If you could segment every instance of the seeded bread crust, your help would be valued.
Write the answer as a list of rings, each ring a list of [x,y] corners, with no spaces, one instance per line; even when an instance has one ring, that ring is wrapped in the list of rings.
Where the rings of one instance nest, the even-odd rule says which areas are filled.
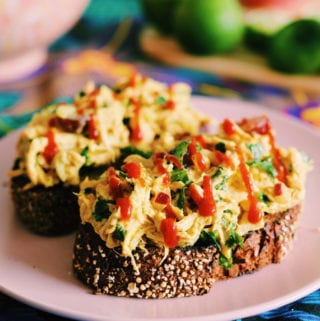
[[[27,228],[31,231],[36,234],[47,236],[56,236],[70,233],[75,231],[80,222],[79,213],[79,207],[77,203],[77,198],[75,193],[79,192],[79,186],[66,186],[61,184],[46,188],[40,185],[27,189],[24,188],[26,184],[30,182],[27,177],[22,175],[11,179],[11,194],[16,214],[19,219],[23,224]]]
[[[264,228],[247,234],[244,240],[244,246],[235,248],[233,257],[234,263],[233,267],[228,270],[219,265],[219,253],[214,246],[178,248],[170,249],[169,254],[163,262],[164,250],[154,246],[147,246],[145,250],[137,249],[133,253],[139,272],[135,271],[131,263],[131,259],[120,255],[120,248],[109,249],[89,224],[80,225],[77,232],[74,246],[73,267],[74,273],[78,279],[91,288],[95,292],[124,297],[149,298],[161,298],[186,297],[208,293],[215,281],[222,280],[253,272],[271,263],[279,263],[286,255],[290,248],[294,236],[295,226],[302,206],[298,205],[286,211],[275,215],[266,215]]]

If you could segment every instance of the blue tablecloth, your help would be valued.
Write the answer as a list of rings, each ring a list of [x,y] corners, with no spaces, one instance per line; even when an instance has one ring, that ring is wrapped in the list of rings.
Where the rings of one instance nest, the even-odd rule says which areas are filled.
[[[14,82],[0,84],[0,137],[22,126],[31,118],[34,111],[50,102],[57,97],[73,96],[88,79],[92,79],[97,83],[111,84],[121,76],[127,75],[136,70],[161,81],[170,82],[180,80],[190,83],[195,94],[210,95],[241,99],[258,102],[270,107],[299,117],[306,108],[318,108],[320,99],[314,102],[307,101],[305,105],[299,104],[291,92],[282,89],[227,79],[222,78],[215,75],[185,68],[172,68],[158,64],[148,59],[140,52],[138,39],[139,33],[145,22],[138,0],[92,0],[89,6],[76,26],[51,46],[49,59],[47,64],[24,78]],[[278,309],[255,316],[243,319],[247,321],[266,320],[320,320],[320,289],[303,298]],[[23,321],[68,320],[36,309],[19,302],[0,292],[0,321]]]

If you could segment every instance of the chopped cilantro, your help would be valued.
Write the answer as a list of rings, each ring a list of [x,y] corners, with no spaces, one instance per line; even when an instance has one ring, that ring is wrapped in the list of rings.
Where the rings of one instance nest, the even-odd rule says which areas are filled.
[[[179,161],[182,161],[183,156],[187,153],[189,144],[190,144],[190,140],[184,140],[176,146],[174,150],[172,152],[173,155],[179,159]]]
[[[272,178],[275,178],[277,176],[277,172],[272,162],[272,158],[273,157],[269,156],[265,158],[260,160],[254,160],[248,163],[249,166],[255,166],[261,169],[266,171]]]
[[[189,178],[186,170],[184,169],[174,169],[170,174],[170,178],[171,182],[177,181],[181,181],[186,185],[190,185],[192,182]]]
[[[176,204],[179,209],[183,209],[184,208],[185,200],[185,189],[183,188],[178,190],[178,195],[177,204]]]
[[[78,93],[79,97],[84,97],[85,96],[85,92],[82,90]]]
[[[233,261],[232,257],[228,258],[224,256],[224,255],[220,253],[219,260],[219,264],[226,269],[230,269],[233,265]]]
[[[160,105],[165,103],[166,101],[166,100],[163,96],[159,96],[158,98],[157,96],[155,103]]]
[[[230,234],[225,244],[230,248],[234,248],[232,247],[239,245],[241,248],[243,245],[243,237],[239,234],[233,229],[231,229],[230,232]]]
[[[219,166],[216,171],[212,176],[213,179],[217,178],[221,175],[223,171],[223,167]]]
[[[223,213],[234,214],[234,212],[230,209],[227,209],[223,210]]]
[[[130,145],[120,149],[121,154],[126,155],[136,154],[141,156],[147,159],[151,157],[152,155],[152,151],[144,151],[137,148],[133,146]]]
[[[255,144],[248,144],[247,146],[250,151],[252,154],[254,158],[254,160],[259,160],[261,159],[264,152],[264,148],[262,144],[261,143],[257,143]]]
[[[197,242],[197,245],[202,246],[208,246],[212,245],[216,247],[219,250],[217,251],[221,251],[221,247],[217,237],[217,233],[215,231],[211,231],[207,232],[204,230],[202,230],[199,238]]]
[[[88,164],[89,162],[89,154],[88,156],[89,152],[89,147],[87,146],[81,151],[80,155],[84,157],[85,159],[85,164]]]
[[[227,152],[226,151],[226,148],[225,143],[221,142],[220,142],[215,145],[215,149],[223,153]]]
[[[109,208],[109,204],[114,204],[114,201],[110,200],[107,200],[100,196],[96,202],[95,207],[93,214],[93,215],[96,220],[96,221],[100,221],[103,219],[109,218],[109,217],[111,214],[111,212]]]
[[[124,117],[122,121],[124,125],[128,127],[130,124],[130,118],[129,117],[125,117],[125,119]]]
[[[270,200],[267,195],[262,192],[259,192],[258,195],[258,199],[264,203],[268,205],[270,201]]]
[[[114,239],[121,241],[124,241],[125,237],[125,236],[127,232],[122,226],[118,224],[116,227],[116,228],[112,235]]]
[[[225,190],[226,188],[226,182],[229,177],[228,175],[223,175],[221,179],[220,183],[216,184],[215,187],[216,190]]]

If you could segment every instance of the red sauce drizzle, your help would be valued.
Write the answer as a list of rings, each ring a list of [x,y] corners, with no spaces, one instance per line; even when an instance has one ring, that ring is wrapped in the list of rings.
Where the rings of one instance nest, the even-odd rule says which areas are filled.
[[[233,162],[232,159],[225,154],[218,150],[215,150],[214,153],[216,157],[219,162],[219,163],[223,163],[227,166],[233,169],[235,168],[233,167],[235,167]]]
[[[131,120],[131,135],[130,137],[133,142],[138,142],[142,140],[143,136],[140,126],[140,106],[138,102],[136,101],[132,101],[133,105],[133,116]]]
[[[193,137],[189,145],[188,146],[188,152],[190,153],[194,163],[200,171],[204,171],[206,168],[206,163],[204,158],[201,152],[198,151],[196,147],[196,143],[199,141]]]
[[[161,232],[163,235],[166,246],[170,248],[173,248],[177,246],[179,239],[179,235],[178,237],[174,218],[169,217],[162,220],[160,228]]]
[[[55,141],[54,137],[54,133],[52,129],[49,129],[47,133],[47,139],[48,141],[46,146],[42,154],[48,164],[52,164],[51,163],[54,157],[58,151],[58,147]]]
[[[131,216],[132,208],[130,200],[128,197],[120,197],[116,199],[116,204],[120,209],[121,219],[124,220],[129,220]]]
[[[170,196],[167,194],[163,192],[160,192],[157,196],[155,200],[156,203],[160,204],[165,205],[169,204],[170,200]]]
[[[88,135],[90,139],[94,139],[95,140],[99,137],[99,133],[96,127],[96,118],[94,114],[91,114],[88,121],[87,120],[88,128]]]
[[[248,218],[249,222],[254,223],[258,223],[262,217],[262,214],[257,205],[258,202],[254,192],[252,180],[250,173],[245,163],[244,157],[239,147],[236,149],[240,162],[239,166],[240,172],[246,188],[248,196],[249,205]]]
[[[176,105],[173,99],[172,100],[173,93],[173,89],[174,85],[172,84],[173,85],[169,85],[168,90],[169,97],[166,103],[166,108],[170,110],[174,110],[176,106]]]
[[[234,134],[235,130],[235,124],[229,119],[225,119],[222,124],[223,129],[226,134],[230,136],[230,135]]]
[[[205,217],[214,215],[216,211],[216,204],[213,196],[212,183],[210,176],[205,175],[203,178],[203,196],[200,195],[197,190],[195,184],[191,184],[189,188],[191,198],[195,201],[198,207],[199,211],[199,215],[203,216]]]
[[[276,185],[275,183],[274,190],[274,194],[275,196],[279,196],[282,195],[282,187],[281,183],[277,183]]]
[[[124,168],[130,178],[136,178],[134,179],[140,178],[141,172],[141,168],[139,163],[135,162],[129,162],[124,165]]]
[[[243,130],[249,133],[255,132],[262,135],[268,135],[273,157],[273,164],[277,171],[277,178],[281,181],[285,183],[286,181],[287,171],[283,163],[279,150],[276,146],[274,136],[271,130],[271,125],[268,117],[264,115],[265,116],[256,117],[249,119],[243,119],[239,124]]]
[[[115,167],[109,167],[107,171],[109,178],[109,184],[111,191],[115,198],[120,197],[123,193],[122,186],[120,178],[117,174],[114,168]]]

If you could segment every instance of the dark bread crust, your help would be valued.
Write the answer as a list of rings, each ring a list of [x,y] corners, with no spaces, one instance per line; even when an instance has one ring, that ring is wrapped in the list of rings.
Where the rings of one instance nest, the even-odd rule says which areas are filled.
[[[119,253],[120,249],[109,249],[89,224],[81,225],[77,231],[74,248],[73,267],[76,277],[91,288],[97,293],[103,293],[117,296],[147,298],[162,298],[179,297],[205,294],[209,291],[215,281],[234,277],[253,272],[271,263],[279,263],[289,250],[295,231],[294,226],[302,206],[298,205],[286,211],[275,215],[266,215],[266,224],[262,229],[249,233],[245,236],[244,245],[235,249],[233,258],[234,264],[232,268],[228,270],[219,265],[219,254],[216,248],[212,246],[206,247],[192,247],[171,249],[164,262],[161,262],[164,254],[163,249],[152,246],[148,246],[146,251],[138,249],[133,252],[134,257],[139,269],[139,273],[135,272],[130,258],[122,257]]]
[[[74,231],[80,222],[79,211],[79,207],[77,203],[77,196],[74,194],[79,192],[79,186],[68,186],[61,184],[46,188],[40,185],[27,189],[23,187],[30,182],[27,177],[23,175],[11,178],[11,194],[16,214],[19,219],[28,229],[34,233],[47,236],[54,236],[66,234]]]

